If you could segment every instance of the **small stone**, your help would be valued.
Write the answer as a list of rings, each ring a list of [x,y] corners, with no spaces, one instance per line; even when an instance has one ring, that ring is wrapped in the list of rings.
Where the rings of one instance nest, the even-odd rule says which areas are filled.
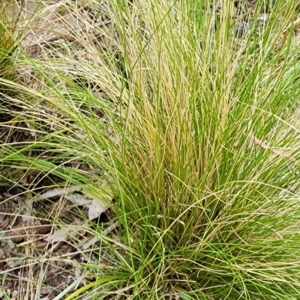
[[[243,21],[239,23],[235,26],[234,31],[234,36],[240,38],[244,36],[249,33],[250,29],[250,24],[247,22]]]
[[[258,22],[264,24],[268,21],[269,17],[269,15],[265,13],[264,13],[260,15],[259,15],[257,19]]]

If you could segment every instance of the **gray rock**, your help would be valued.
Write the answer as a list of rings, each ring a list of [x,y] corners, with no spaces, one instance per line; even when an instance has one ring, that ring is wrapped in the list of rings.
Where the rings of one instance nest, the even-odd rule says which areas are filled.
[[[234,33],[234,36],[239,38],[243,37],[248,34],[250,30],[250,26],[249,22],[243,21],[239,23],[234,27],[233,35]]]

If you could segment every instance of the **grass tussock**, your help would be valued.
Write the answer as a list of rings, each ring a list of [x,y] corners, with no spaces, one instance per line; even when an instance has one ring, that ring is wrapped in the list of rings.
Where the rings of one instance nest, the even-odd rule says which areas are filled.
[[[16,85],[21,93],[28,95],[26,113],[22,115],[36,139],[24,147],[2,149],[1,164],[54,175],[70,183],[88,183],[95,191],[99,188],[96,183],[99,178],[110,181],[115,200],[113,211],[120,225],[115,238],[103,237],[103,248],[110,253],[113,267],[104,270],[96,266],[87,266],[101,278],[94,285],[106,286],[102,294],[96,289],[89,293],[98,299],[105,299],[106,292],[126,295],[130,299],[298,299],[300,287],[299,246],[299,152],[300,146],[298,113],[300,84],[298,79],[300,67],[297,51],[300,36],[295,36],[292,24],[297,20],[296,1],[276,1],[268,14],[268,21],[260,22],[265,7],[263,1],[257,1],[256,7],[249,11],[243,5],[243,19],[250,18],[250,30],[241,37],[236,36],[236,27],[241,20],[238,10],[225,1],[220,12],[208,0],[200,5],[197,1],[111,1],[90,2],[90,8],[81,9],[73,4],[59,9],[59,15],[75,16],[73,41],[62,45],[49,45],[40,58],[24,58],[34,70],[39,82],[38,89]],[[94,172],[88,172],[76,167],[80,164],[88,165]],[[113,276],[114,281],[105,284],[105,276]],[[66,28],[62,17],[61,29]]]

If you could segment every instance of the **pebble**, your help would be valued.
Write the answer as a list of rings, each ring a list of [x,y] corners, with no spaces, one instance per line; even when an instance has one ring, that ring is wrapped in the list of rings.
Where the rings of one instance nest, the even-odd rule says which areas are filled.
[[[249,22],[247,22],[243,21],[239,23],[235,26],[234,31],[234,36],[238,38],[244,37],[245,35],[249,33],[250,29],[250,25]]]

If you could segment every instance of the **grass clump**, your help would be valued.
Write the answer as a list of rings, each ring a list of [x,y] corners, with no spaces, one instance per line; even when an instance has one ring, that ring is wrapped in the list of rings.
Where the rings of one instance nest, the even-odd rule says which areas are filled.
[[[87,57],[78,61],[79,51],[72,43],[61,57],[44,61],[34,60],[34,66],[45,81],[40,93],[33,93],[62,117],[55,120],[55,130],[46,132],[40,141],[32,144],[31,148],[45,147],[47,152],[60,153],[61,162],[51,164],[47,159],[31,160],[30,166],[59,176],[71,183],[85,180],[97,190],[97,185],[91,181],[106,172],[115,198],[114,214],[120,225],[115,238],[102,237],[103,249],[109,249],[112,268],[104,269],[87,266],[101,278],[96,283],[105,282],[105,276],[114,276],[115,281],[105,285],[105,292],[90,291],[90,298],[99,299],[114,294],[123,294],[130,299],[298,299],[300,287],[299,214],[299,122],[297,117],[299,101],[299,62],[297,58],[297,38],[287,26],[296,20],[296,1],[276,1],[269,13],[269,20],[261,25],[259,17],[264,10],[264,2],[259,0],[249,16],[250,29],[244,37],[235,37],[235,26],[239,19],[238,12],[233,16],[230,1],[225,1],[219,13],[208,0],[200,6],[198,1],[125,1],[111,0],[92,4],[92,11],[109,21],[107,26],[97,27],[96,32],[84,31],[79,22],[77,30],[83,30],[74,37]],[[69,154],[69,161],[84,162],[97,171],[95,177],[65,165]],[[82,13],[82,21],[86,16],[86,11],[70,6],[68,10]],[[283,33],[288,37],[277,46]],[[7,155],[2,161],[9,162],[11,158]]]
[[[0,3],[0,15],[1,13],[0,22],[0,75],[1,79],[12,81],[19,81],[18,72],[16,67],[14,63],[14,59],[15,53],[18,47],[20,36],[18,36],[18,15],[13,14],[13,5],[8,5],[8,3]],[[0,82],[0,91],[1,95],[0,106],[1,109],[0,122],[2,122],[9,119],[8,112],[13,109],[7,98],[14,93],[12,87],[7,85]],[[3,113],[6,111],[8,113]]]

